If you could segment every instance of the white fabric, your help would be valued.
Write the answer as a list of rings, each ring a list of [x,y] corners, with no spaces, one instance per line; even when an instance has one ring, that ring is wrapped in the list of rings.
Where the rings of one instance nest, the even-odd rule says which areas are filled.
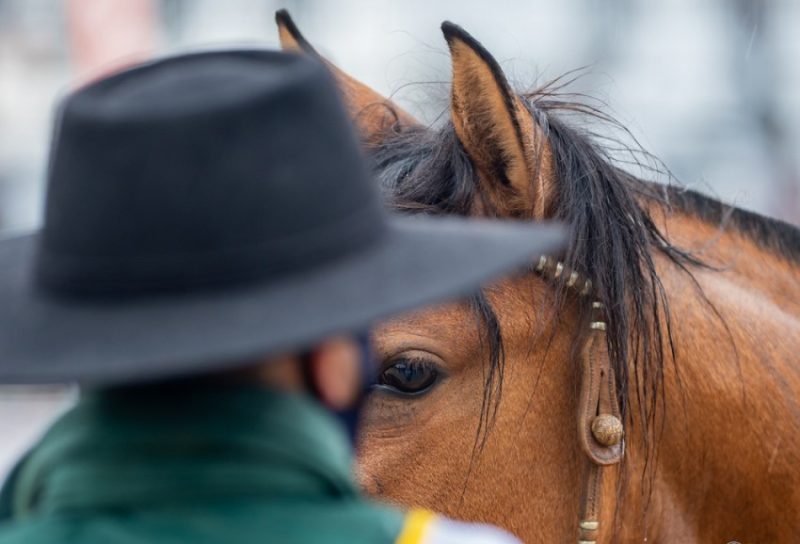
[[[509,533],[496,527],[490,525],[459,522],[442,517],[436,517],[429,525],[423,536],[421,544],[523,544]]]

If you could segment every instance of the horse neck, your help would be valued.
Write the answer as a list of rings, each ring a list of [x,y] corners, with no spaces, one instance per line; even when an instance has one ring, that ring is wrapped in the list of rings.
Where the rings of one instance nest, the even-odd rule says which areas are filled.
[[[717,270],[689,267],[696,281],[665,257],[657,257],[659,274],[667,293],[676,358],[665,363],[663,432],[657,442],[656,472],[651,504],[650,531],[657,541],[703,542],[728,541],[778,542],[796,538],[800,508],[800,364],[800,265],[759,246],[755,241],[733,230],[724,231],[689,215],[676,214],[663,219],[662,230],[674,245],[692,250]],[[641,464],[643,456],[636,452],[635,440],[629,440],[631,458]]]

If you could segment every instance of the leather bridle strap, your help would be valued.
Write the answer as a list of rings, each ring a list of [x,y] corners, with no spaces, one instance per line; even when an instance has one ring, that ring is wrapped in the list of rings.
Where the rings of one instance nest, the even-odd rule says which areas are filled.
[[[593,314],[588,338],[581,354],[582,376],[579,403],[578,425],[579,443],[589,459],[588,473],[579,525],[578,544],[594,544],[600,537],[601,521],[605,524],[610,523],[609,519],[601,520],[601,500],[604,494],[604,479],[608,480],[606,473],[617,469],[609,467],[620,463],[624,450],[623,430],[618,401],[614,373],[611,367],[605,335],[606,325],[602,304],[594,301],[592,309]],[[613,481],[609,481],[611,489],[613,493]]]
[[[594,544],[602,537],[601,528],[613,520],[601,518],[601,499],[606,492],[614,493],[614,479],[605,474],[612,471],[616,477],[618,468],[613,466],[620,462],[624,453],[623,426],[619,407],[614,373],[611,367],[605,334],[607,325],[603,304],[599,302],[592,302],[592,315],[586,341],[579,355],[582,374],[580,388],[578,419],[577,417],[579,442],[588,459],[587,475],[578,527],[578,544]],[[576,290],[581,297],[592,293],[591,280],[584,280],[574,271],[567,274],[565,265],[543,256],[535,270],[544,276],[557,280],[561,277],[567,277],[566,287]]]

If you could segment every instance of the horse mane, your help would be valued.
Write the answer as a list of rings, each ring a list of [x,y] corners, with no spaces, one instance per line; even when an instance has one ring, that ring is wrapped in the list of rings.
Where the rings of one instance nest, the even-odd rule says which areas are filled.
[[[688,213],[708,223],[732,228],[761,247],[793,263],[800,263],[800,228],[789,223],[754,212],[735,207],[690,189],[681,189],[674,187],[666,187],[668,198],[675,209]]]
[[[667,296],[655,269],[654,254],[662,254],[686,272],[695,284],[691,269],[706,264],[690,252],[671,243],[655,224],[648,211],[654,204],[668,210],[677,210],[725,227],[732,227],[760,245],[792,260],[800,260],[800,230],[787,224],[729,206],[695,192],[672,185],[672,176],[667,184],[643,179],[624,168],[626,162],[620,158],[620,150],[639,166],[657,174],[670,174],[664,167],[638,145],[627,145],[589,128],[592,120],[631,136],[627,130],[600,109],[560,93],[559,79],[530,93],[518,95],[550,144],[558,183],[557,208],[553,218],[567,224],[572,236],[562,260],[568,267],[592,279],[596,299],[604,303],[608,316],[607,340],[612,366],[615,370],[621,407],[629,426],[640,420],[646,459],[654,452],[658,408],[664,404],[662,372],[667,360],[675,361]],[[390,205],[403,212],[468,216],[478,193],[477,175],[449,120],[439,128],[397,127],[368,148],[382,189]],[[474,295],[472,303],[486,334],[490,354],[479,433],[487,428],[494,416],[503,381],[503,340],[497,316],[483,293]],[[640,409],[637,419],[629,411],[628,386],[633,383]],[[563,310],[563,288],[557,310]],[[576,116],[580,124],[571,121]]]

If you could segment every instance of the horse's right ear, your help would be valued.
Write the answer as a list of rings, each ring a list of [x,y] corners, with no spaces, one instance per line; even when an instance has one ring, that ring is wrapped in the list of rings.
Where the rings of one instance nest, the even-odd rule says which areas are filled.
[[[287,10],[281,9],[275,13],[276,23],[278,27],[280,44],[283,50],[288,51],[303,52],[314,55],[321,58],[314,48],[310,44],[300,32]]]
[[[380,136],[390,130],[400,127],[414,126],[419,124],[415,119],[387,98],[383,97],[373,89],[353,78],[322,57],[300,32],[286,9],[277,11],[275,16],[281,45],[284,50],[309,54],[323,61],[335,76],[353,119],[367,143],[378,143]]]

